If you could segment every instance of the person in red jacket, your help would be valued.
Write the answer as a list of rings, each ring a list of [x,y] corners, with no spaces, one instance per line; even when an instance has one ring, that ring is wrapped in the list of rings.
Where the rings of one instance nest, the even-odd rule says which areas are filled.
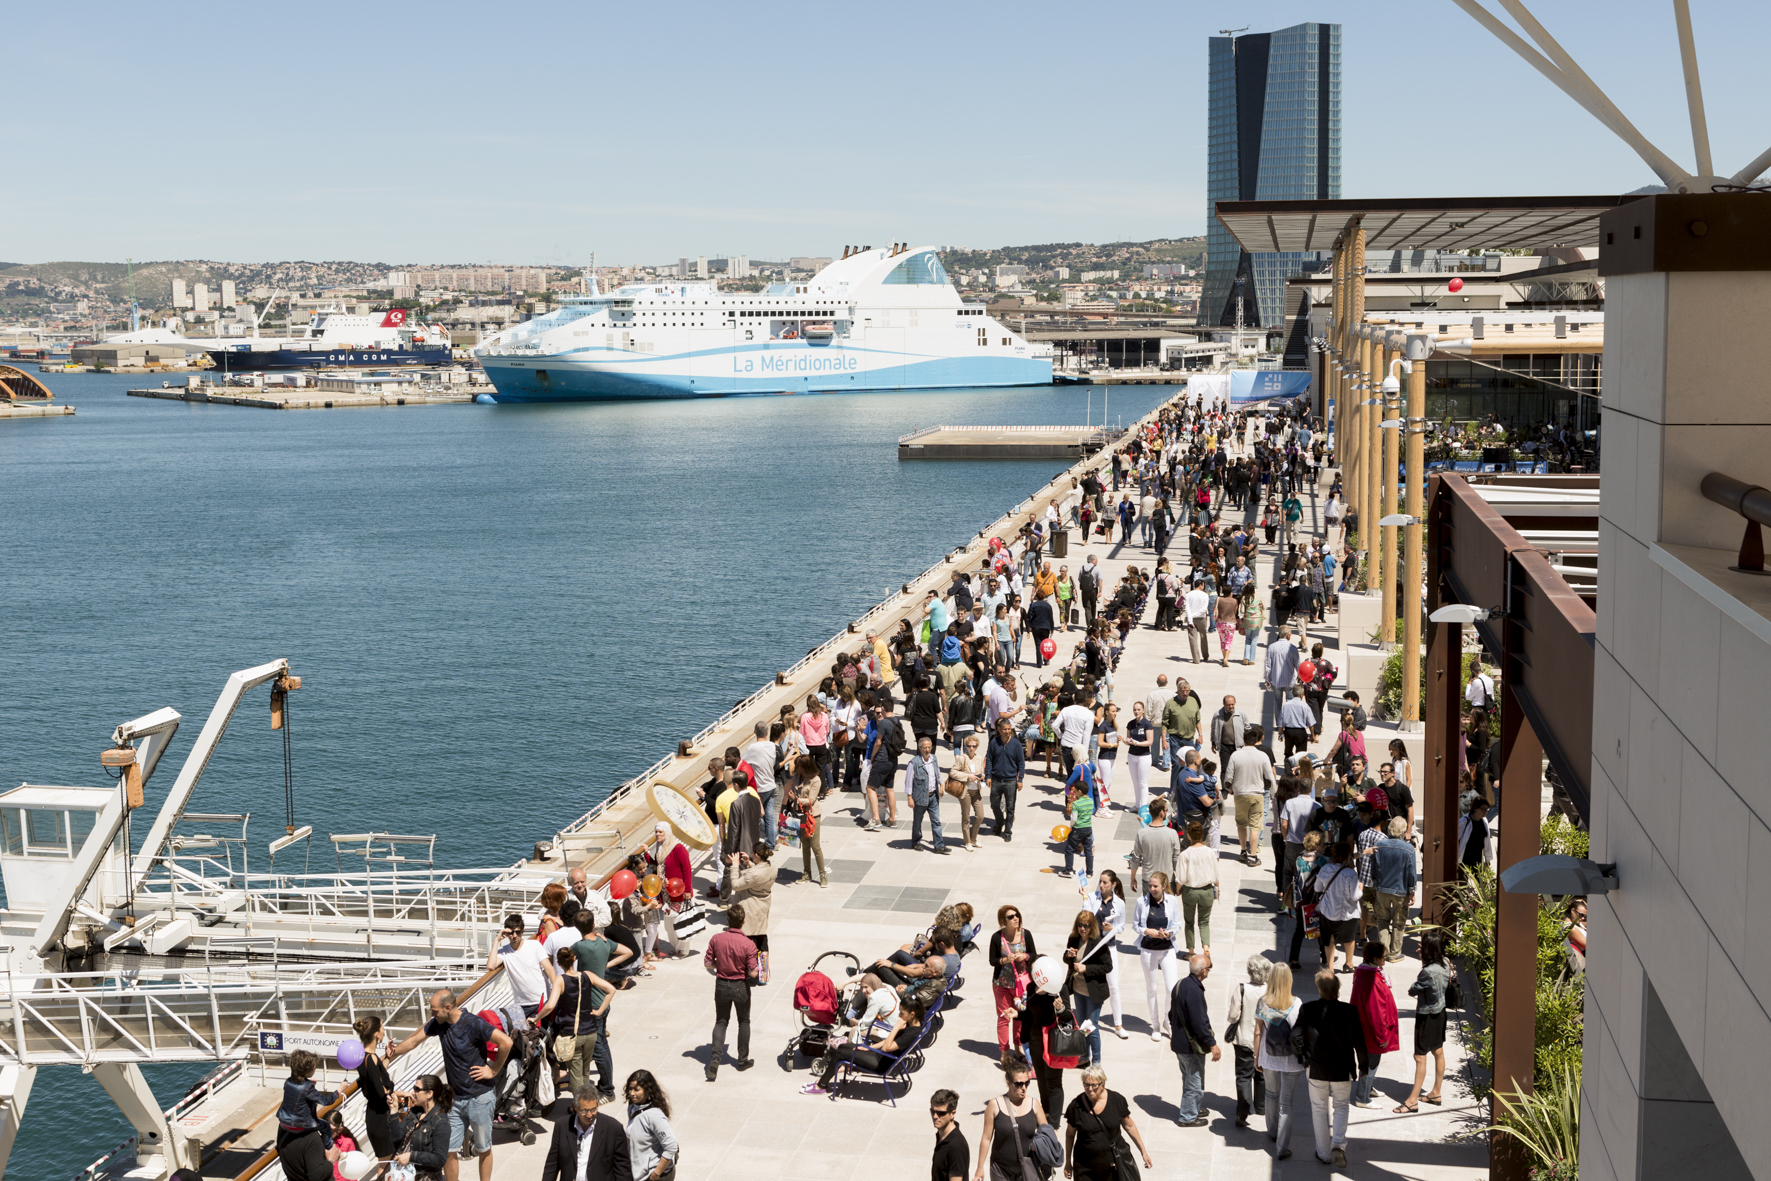
[[[1363,963],[1355,970],[1351,993],[1351,1003],[1358,1013],[1370,1056],[1366,1069],[1355,1081],[1350,1101],[1356,1106],[1369,1107],[1374,1104],[1373,1093],[1380,1055],[1399,1050],[1397,1005],[1384,972],[1385,952],[1383,944],[1373,940],[1363,948]]]

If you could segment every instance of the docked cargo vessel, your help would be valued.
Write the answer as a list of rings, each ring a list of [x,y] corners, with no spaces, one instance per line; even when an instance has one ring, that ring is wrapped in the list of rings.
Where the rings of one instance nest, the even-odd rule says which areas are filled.
[[[219,371],[252,372],[327,367],[437,366],[450,364],[452,353],[447,331],[436,325],[408,325],[406,308],[394,308],[381,317],[333,312],[317,312],[301,336],[269,338],[223,338],[205,342],[207,355]]]
[[[983,306],[962,302],[932,246],[852,249],[804,282],[774,284],[761,293],[723,292],[710,283],[629,283],[610,292],[568,298],[560,309],[492,336],[474,350],[501,402],[606,400],[1049,384],[1053,378],[1051,354],[990,317]]]

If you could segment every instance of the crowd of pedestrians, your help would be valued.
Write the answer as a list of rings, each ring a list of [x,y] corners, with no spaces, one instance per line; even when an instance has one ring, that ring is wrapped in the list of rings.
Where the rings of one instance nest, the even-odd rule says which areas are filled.
[[[803,1092],[834,1097],[844,1072],[881,1073],[918,1043],[967,954],[990,979],[960,1020],[992,1024],[1005,1088],[987,1101],[973,1157],[954,1090],[930,1093],[934,1181],[1028,1181],[1029,1173],[1119,1181],[1154,1165],[1126,1096],[1109,1088],[1103,1035],[1126,1040],[1121,957],[1136,956],[1149,1037],[1175,1055],[1171,1118],[1187,1129],[1212,1123],[1205,1070],[1231,1052],[1235,1081],[1231,1131],[1262,1125],[1275,1158],[1292,1155],[1292,1117],[1308,1108],[1318,1160],[1346,1165],[1349,1108],[1373,1106],[1378,1060],[1400,1048],[1391,972],[1402,959],[1417,891],[1413,772],[1399,741],[1373,766],[1364,711],[1352,694],[1337,719],[1328,702],[1339,670],[1308,630],[1334,611],[1337,575],[1354,564],[1329,535],[1350,523],[1321,438],[1311,421],[1172,409],[1116,447],[1106,464],[1045,505],[1016,537],[992,539],[987,556],[892,629],[868,630],[834,660],[815,692],[710,761],[700,795],[718,841],[699,867],[666,825],[628,869],[681,884],[666,897],[634,890],[617,902],[576,874],[533,937],[517,915],[490,963],[506,972],[524,1013],[572,1048],[556,1060],[563,1100],[545,1175],[658,1181],[675,1167],[669,1100],[645,1070],[627,1078],[625,1127],[605,1113],[617,1097],[607,1031],[619,998],[670,958],[698,955],[713,978],[714,1022],[704,1062],[707,1082],[752,1069],[751,1012],[755,990],[772,985],[768,927],[776,889],[830,887],[824,826],[849,822],[881,841],[944,857],[1013,842],[1030,796],[1057,790],[1055,881],[1080,895],[1069,925],[1035,934],[1014,902],[993,906],[994,931],[982,932],[968,905],[944,909],[928,934],[865,969]],[[510,1037],[439,993],[430,1024],[393,1051],[442,1038],[447,1077],[417,1120],[448,1160],[475,1155],[490,1180],[488,1080],[499,1076]],[[1213,981],[1214,914],[1226,897],[1225,861],[1273,872],[1276,949]],[[1447,980],[1442,943],[1425,939],[1420,980],[1395,983],[1416,999],[1414,1088],[1395,1113],[1441,1102]],[[1147,640],[1192,669],[1136,685],[1118,671],[1129,637],[1142,629],[1187,635]],[[1259,691],[1246,700],[1208,684],[1232,665],[1258,666]],[[1103,832],[1123,814],[1137,819],[1125,864],[1107,863]],[[1128,558],[1115,578],[1092,552],[1069,560],[1053,550],[1059,536]],[[718,930],[698,954],[688,915],[707,913]],[[1317,961],[1305,976],[1303,944],[1314,941]],[[1026,859],[1039,864],[1049,849],[1028,841]],[[1327,530],[1305,527],[1305,503]]]

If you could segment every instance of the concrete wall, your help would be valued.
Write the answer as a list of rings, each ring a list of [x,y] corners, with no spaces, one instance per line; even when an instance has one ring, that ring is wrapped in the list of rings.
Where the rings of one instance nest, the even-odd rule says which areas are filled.
[[[1609,278],[1604,482],[1594,682],[1592,858],[1619,863],[1620,890],[1590,902],[1581,1173],[1582,1181],[1689,1176],[1714,1181],[1771,1176],[1771,1123],[1759,1111],[1762,1076],[1771,1055],[1771,768],[1764,756],[1766,670],[1771,667],[1771,580],[1730,572],[1743,522],[1697,494],[1698,482],[1709,469],[1771,486],[1771,401],[1752,391],[1764,361],[1758,325],[1771,305],[1771,273],[1655,273]]]

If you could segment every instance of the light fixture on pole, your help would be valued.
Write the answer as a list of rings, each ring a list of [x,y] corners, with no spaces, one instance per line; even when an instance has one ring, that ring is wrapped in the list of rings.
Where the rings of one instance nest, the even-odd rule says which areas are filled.
[[[1437,609],[1428,616],[1430,622],[1444,624],[1471,624],[1500,618],[1504,616],[1504,611],[1499,608],[1483,608],[1468,604],[1448,604]]]

